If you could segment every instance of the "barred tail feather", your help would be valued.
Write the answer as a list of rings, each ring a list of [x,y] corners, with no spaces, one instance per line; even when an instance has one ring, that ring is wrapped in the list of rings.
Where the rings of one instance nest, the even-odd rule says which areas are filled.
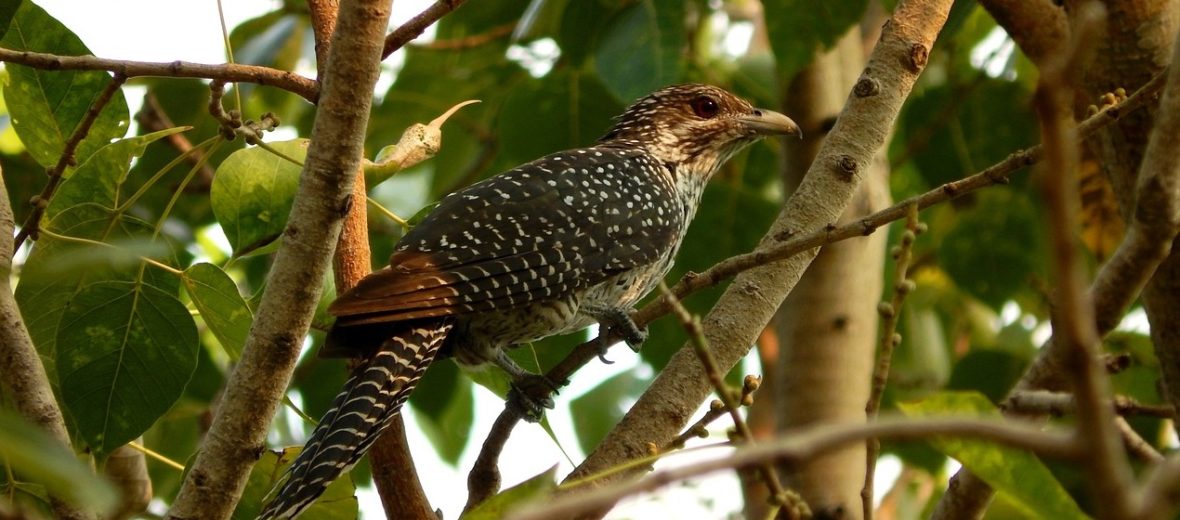
[[[398,331],[381,345],[380,349],[362,365],[358,366],[316,428],[300,454],[288,469],[278,491],[258,517],[263,520],[295,518],[305,509],[338,477],[357,463],[398,412],[435,356],[452,326],[449,318],[416,323]]]

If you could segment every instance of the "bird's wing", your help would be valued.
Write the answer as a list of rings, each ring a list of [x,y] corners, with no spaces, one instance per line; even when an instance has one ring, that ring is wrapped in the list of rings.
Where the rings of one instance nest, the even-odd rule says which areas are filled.
[[[646,153],[614,149],[588,148],[557,153],[519,167],[445,197],[435,210],[400,241],[388,267],[372,274],[337,299],[328,310],[338,317],[338,325],[378,323],[510,308],[557,297],[576,289],[593,285],[621,271],[652,263],[671,247],[687,217],[666,170]]]

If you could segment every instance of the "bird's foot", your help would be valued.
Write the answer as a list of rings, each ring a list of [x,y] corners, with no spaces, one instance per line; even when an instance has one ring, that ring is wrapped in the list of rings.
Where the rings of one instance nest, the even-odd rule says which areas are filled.
[[[615,307],[582,307],[582,311],[599,321],[600,325],[606,327],[611,335],[618,334],[634,352],[638,352],[648,335],[646,327],[640,327],[631,316],[631,309]],[[605,362],[609,363],[600,352],[600,357]]]
[[[553,409],[556,405],[551,395],[556,395],[560,387],[544,375],[536,374],[530,374],[514,381],[508,393],[507,400],[510,406],[515,408],[527,422],[539,422],[543,416],[546,409]]]
[[[507,397],[509,404],[521,412],[521,416],[530,422],[538,422],[543,415],[545,409],[552,409],[556,406],[551,396],[558,394],[563,384],[557,384],[544,375],[532,373],[522,368],[510,357],[506,351],[500,350],[493,362],[507,373],[512,382]]]

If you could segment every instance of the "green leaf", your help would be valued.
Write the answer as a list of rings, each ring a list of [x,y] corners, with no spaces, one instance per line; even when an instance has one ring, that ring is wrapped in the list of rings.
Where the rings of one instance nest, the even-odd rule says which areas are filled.
[[[535,502],[551,494],[556,489],[555,480],[556,466],[519,484],[499,493],[473,509],[461,515],[459,520],[498,520],[504,518],[507,513],[518,508],[523,505]]]
[[[600,82],[591,75],[563,70],[553,72],[541,79],[524,82],[512,90],[504,102],[497,131],[502,143],[502,151],[506,159],[517,165],[560,150],[590,145],[608,130],[612,117],[623,109]]]
[[[618,99],[629,102],[659,88],[679,81],[682,75],[685,61],[682,50],[686,39],[685,22],[685,3],[679,0],[644,0],[620,13],[603,32],[595,56],[595,66],[603,83]]]
[[[0,39],[6,34],[11,22],[22,2],[22,0],[4,0],[0,2]]]
[[[943,86],[925,90],[911,102],[902,115],[906,146],[916,146],[910,152],[917,167],[930,187],[962,178],[1003,159],[1014,150],[1032,145],[1036,140],[1036,123],[1031,112],[1025,108],[1032,93],[1022,84],[995,79],[991,79],[965,86]]]
[[[54,364],[60,318],[67,305],[84,286],[99,281],[118,281],[135,282],[143,280],[157,288],[175,293],[179,283],[172,274],[151,266],[141,270],[139,257],[119,248],[79,244],[43,236],[36,243],[22,270],[15,295],[23,317],[52,382],[56,385],[58,379]],[[81,204],[63,211],[42,224],[45,228],[62,235],[120,244],[129,243],[152,232],[153,226],[139,219],[125,215],[117,215],[96,204]],[[175,266],[175,259],[170,253],[160,254],[153,250],[145,250],[146,255]]]
[[[1042,462],[1027,451],[997,446],[983,441],[942,438],[931,442],[938,450],[956,459],[999,492],[1006,495],[1035,517],[1058,519],[1081,519],[1088,518]],[[943,416],[947,415],[1000,418],[999,412],[985,396],[972,392],[942,392],[917,402],[899,404],[900,409],[908,416],[920,417]]]
[[[286,225],[298,183],[301,167],[260,147],[252,147],[235,152],[218,167],[210,193],[213,211],[223,228],[236,256],[247,254],[271,243],[279,237]],[[309,140],[297,139],[289,141],[270,143],[271,147],[293,159],[301,161],[305,158]]]
[[[0,460],[24,482],[43,485],[49,493],[83,509],[108,513],[118,504],[118,492],[108,481],[97,476],[89,467],[78,460],[74,454],[44,432],[10,411],[0,409]]]
[[[1007,301],[1031,290],[1029,281],[1043,269],[1046,257],[1040,215],[1029,195],[1014,189],[1000,190],[985,190],[975,195],[975,205],[959,212],[952,225],[936,230],[943,239],[936,252],[940,264],[957,285],[997,310]]]
[[[625,400],[638,396],[646,386],[646,381],[637,377],[633,371],[624,371],[602,382],[596,387],[571,401],[570,410],[579,444],[585,453],[592,452],[612,428],[620,421],[626,410],[623,405]]]
[[[71,301],[62,316],[58,330],[56,363],[62,400],[82,435],[82,440],[99,458],[141,435],[177,401],[196,368],[198,343],[197,331],[191,314],[175,297],[147,284],[105,280],[85,286]]]
[[[253,321],[252,312],[232,279],[217,266],[207,263],[198,263],[185,270],[182,281],[195,306],[208,327],[216,337],[233,362],[239,359]]]
[[[474,415],[474,398],[471,380],[462,375],[455,363],[442,362],[432,364],[411,396],[409,402],[418,413],[417,418],[422,429],[441,458],[452,465],[457,464],[470,436]]]
[[[815,2],[811,0],[765,0],[762,4],[771,45],[777,61],[780,77],[790,78],[811,61],[817,51],[831,48],[845,32],[861,19],[868,4],[867,0],[830,0],[823,2]]]
[[[43,167],[50,167],[58,161],[65,144],[98,96],[113,81],[108,73],[100,71],[49,71],[8,63],[6,67],[8,79],[4,89],[4,96],[13,119],[13,126],[30,153]],[[64,55],[87,55],[92,54],[75,34],[32,2],[22,2],[0,45],[11,50],[43,52]],[[78,145],[75,156],[79,164],[101,147],[125,134],[129,123],[129,112],[121,89],[102,110],[85,138]]]
[[[265,498],[300,452],[300,448],[295,447],[276,452],[267,449],[252,469],[241,498],[232,516],[234,520],[250,520],[256,518],[261,511]],[[330,484],[325,491],[299,518],[303,520],[356,520],[358,513],[358,504],[355,494],[355,486],[350,475],[343,475]]]
[[[122,139],[102,147],[74,171],[69,173],[54,195],[46,211],[44,218],[51,219],[60,212],[73,206],[84,203],[95,203],[114,210],[120,202],[120,198],[126,198],[132,194],[120,192],[133,159],[142,155],[148,144],[161,138],[187,130],[187,127],[177,127],[156,132],[146,135]]]

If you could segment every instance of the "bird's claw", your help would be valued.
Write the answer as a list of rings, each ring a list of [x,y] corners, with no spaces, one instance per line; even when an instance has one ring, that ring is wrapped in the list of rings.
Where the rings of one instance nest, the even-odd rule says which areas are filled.
[[[512,384],[507,397],[509,404],[521,412],[521,416],[529,422],[538,422],[543,416],[545,409],[552,409],[556,406],[551,396],[559,393],[560,386],[555,383],[545,376],[537,374],[529,374],[515,380]]]

